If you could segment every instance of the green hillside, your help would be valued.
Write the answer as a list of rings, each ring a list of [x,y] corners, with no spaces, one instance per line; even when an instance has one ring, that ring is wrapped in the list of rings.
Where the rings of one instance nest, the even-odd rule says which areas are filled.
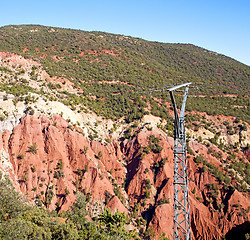
[[[0,28],[0,51],[6,51],[16,53],[40,62],[51,76],[62,76],[72,81],[77,89],[83,89],[83,93],[73,96],[68,93],[62,93],[67,99],[69,104],[85,104],[92,110],[108,118],[119,118],[125,115],[128,122],[141,117],[145,112],[146,103],[150,103],[151,107],[150,111],[155,115],[167,117],[165,108],[150,97],[146,92],[156,88],[170,87],[185,82],[193,82],[194,88],[190,90],[190,95],[205,95],[205,98],[190,98],[186,109],[205,111],[211,114],[222,114],[236,116],[248,122],[248,109],[241,106],[249,106],[248,96],[250,76],[250,67],[230,58],[190,44],[172,44],[146,41],[146,40],[101,32],[88,32],[76,30],[30,25],[20,25],[18,26],[7,26]],[[169,101],[168,94],[161,91],[155,91],[151,95],[162,102]],[[210,95],[224,95],[226,94],[237,94],[238,98],[232,98],[221,96],[211,98]],[[97,100],[93,101],[91,96],[96,95]]]
[[[36,206],[30,204],[14,190],[11,181],[8,177],[2,177],[2,172],[0,171],[0,235],[0,239],[6,240],[27,239],[38,239],[49,240],[53,239],[68,240],[86,239],[91,240],[98,239],[102,240],[106,239],[110,240],[121,239],[127,240],[132,239],[140,239],[137,233],[126,231],[125,226],[129,221],[125,214],[117,212],[112,215],[111,211],[107,209],[97,218],[93,221],[89,222],[86,217],[87,213],[86,208],[86,198],[82,193],[78,193],[75,202],[68,211],[59,215],[56,211],[49,212],[42,207],[41,200],[36,201]]]

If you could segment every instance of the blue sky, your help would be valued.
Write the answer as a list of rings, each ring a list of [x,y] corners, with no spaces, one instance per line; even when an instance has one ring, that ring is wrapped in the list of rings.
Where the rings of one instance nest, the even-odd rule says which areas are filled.
[[[0,26],[15,24],[39,24],[49,26],[78,29],[90,31],[94,30],[120,34],[142,38],[147,40],[171,43],[189,43],[226,55],[250,66],[250,0],[152,0],[73,0],[69,1],[47,0],[40,1],[28,0],[19,1],[21,0],[3,1],[1,3]]]

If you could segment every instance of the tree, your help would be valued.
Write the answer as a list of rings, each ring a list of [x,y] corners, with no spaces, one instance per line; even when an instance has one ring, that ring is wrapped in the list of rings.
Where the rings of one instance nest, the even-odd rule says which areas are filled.
[[[102,152],[100,150],[98,153],[98,157],[97,155],[98,159],[100,159],[102,158]]]
[[[35,143],[29,147],[28,152],[30,152],[34,154],[37,154],[37,149],[38,151],[37,146],[37,144]]]
[[[3,180],[0,180],[0,239],[6,240],[27,239],[31,239],[38,240],[42,239],[47,240],[56,239],[65,240],[70,239],[74,240],[78,239],[78,232],[74,229],[74,225],[71,223],[59,223],[57,219],[45,209],[35,206],[29,205],[19,197],[19,194],[15,191],[8,178],[4,178]]]

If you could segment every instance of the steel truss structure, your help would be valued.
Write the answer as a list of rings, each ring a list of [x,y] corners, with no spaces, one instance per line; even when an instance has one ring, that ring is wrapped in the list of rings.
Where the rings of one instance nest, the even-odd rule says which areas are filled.
[[[189,85],[192,83],[186,83],[181,85],[176,86],[169,89],[171,99],[173,106],[175,118],[174,121],[174,177],[173,181],[174,187],[174,202],[173,206],[174,214],[173,237],[174,240],[191,240],[190,217],[190,212],[188,192],[188,182],[187,169],[186,146],[186,139],[185,128],[184,124],[185,122],[184,118],[185,108]],[[179,116],[173,92],[173,91],[182,87],[185,87],[184,95],[181,110]]]

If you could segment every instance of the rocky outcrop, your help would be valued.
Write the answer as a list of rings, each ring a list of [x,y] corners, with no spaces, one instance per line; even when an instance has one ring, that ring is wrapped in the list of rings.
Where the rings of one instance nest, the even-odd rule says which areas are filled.
[[[129,215],[133,224],[139,229],[153,227],[157,237],[164,232],[168,238],[172,239],[173,214],[173,139],[155,126],[149,129],[143,121],[139,126],[132,129],[130,137],[112,138],[104,144],[99,141],[91,141],[86,137],[81,129],[72,125],[61,117],[57,115],[49,118],[45,116],[28,115],[21,118],[20,122],[11,132],[7,130],[0,134],[0,155],[1,159],[0,170],[10,176],[16,189],[24,194],[28,199],[46,207],[59,211],[66,210],[75,201],[75,193],[81,190],[86,196],[91,217],[96,216],[105,206],[114,211],[118,210]],[[208,171],[202,171],[202,165],[193,161],[195,156],[189,155],[188,173],[190,181],[189,188],[192,235],[193,239],[220,239],[235,227],[243,224],[250,220],[249,205],[249,197],[231,187],[227,188]],[[191,141],[189,145],[196,155],[202,154],[206,161],[223,170],[221,163],[216,157],[211,155],[206,146],[196,141]],[[215,146],[212,146],[212,153],[222,151]],[[142,216],[146,221],[146,226],[141,223]],[[227,153],[222,153],[222,158],[227,159]]]
[[[68,123],[58,116],[50,119],[44,116],[40,118],[33,116],[28,116],[21,119],[20,124],[14,128],[12,134],[3,133],[3,141],[10,156],[10,162],[13,167],[8,169],[18,180],[16,184],[20,187],[21,191],[31,199],[36,198],[42,202],[46,206],[52,209],[56,208],[67,209],[73,202],[75,198],[74,193],[79,190],[84,190],[86,194],[93,196],[93,199],[99,199],[105,196],[105,192],[109,192],[110,194],[114,194],[112,184],[108,178],[108,174],[103,163],[96,156],[94,152],[91,148],[90,143],[82,134],[71,130]]]

